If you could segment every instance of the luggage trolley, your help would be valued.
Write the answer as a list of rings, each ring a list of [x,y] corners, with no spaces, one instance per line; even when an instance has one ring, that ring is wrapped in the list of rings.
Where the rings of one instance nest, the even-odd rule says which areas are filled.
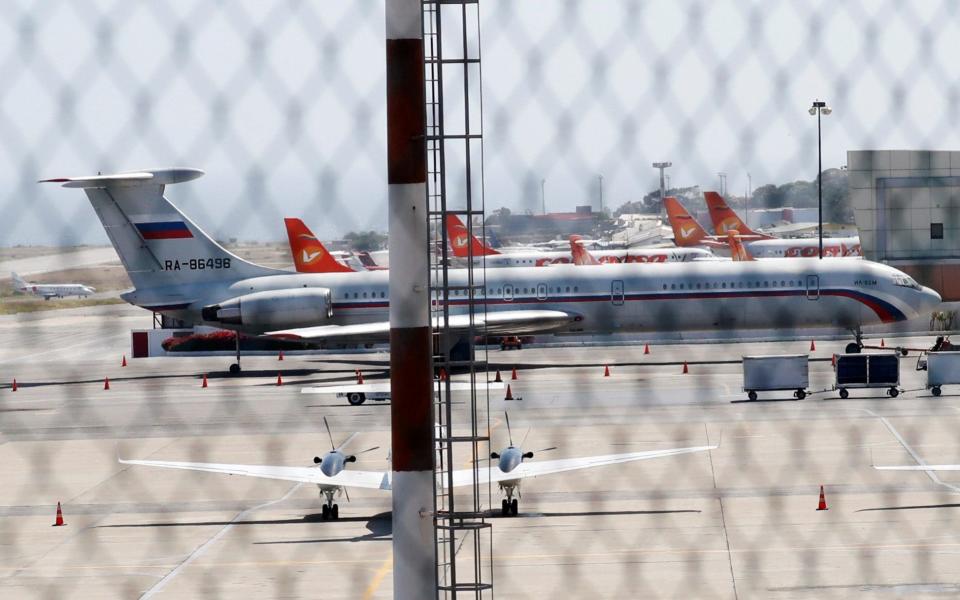
[[[743,391],[747,392],[748,398],[752,401],[757,400],[757,391],[779,391],[792,390],[795,398],[802,399],[806,396],[809,383],[808,364],[808,356],[804,354],[795,355],[772,355],[742,356],[743,374]]]
[[[834,389],[838,390],[841,398],[846,399],[849,395],[849,389],[856,388],[887,388],[887,392],[890,397],[897,397],[900,391],[899,366],[899,359],[896,353],[876,354],[835,354],[835,380]]]
[[[918,358],[917,370],[927,370],[927,381],[926,388],[930,390],[934,396],[940,396],[942,392],[941,386],[960,384],[960,351],[934,351]]]

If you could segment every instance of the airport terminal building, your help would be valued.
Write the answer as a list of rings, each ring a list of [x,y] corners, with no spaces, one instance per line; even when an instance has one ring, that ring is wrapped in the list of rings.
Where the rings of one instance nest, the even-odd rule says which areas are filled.
[[[938,291],[945,301],[960,301],[960,181],[960,151],[882,150],[857,150],[847,152],[850,194],[864,255],[867,259],[885,263],[900,269]]]

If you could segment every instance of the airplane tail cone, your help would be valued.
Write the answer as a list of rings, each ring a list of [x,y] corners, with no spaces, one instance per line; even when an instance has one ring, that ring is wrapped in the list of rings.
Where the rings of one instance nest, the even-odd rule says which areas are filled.
[[[54,526],[64,526],[65,524],[62,512],[61,503],[58,501]]]
[[[508,384],[506,391],[504,400],[514,400],[510,384]]]
[[[201,388],[207,388],[208,386],[208,378],[206,373],[204,373],[203,376],[202,381]]]
[[[518,373],[516,367],[513,367],[511,376],[511,380],[518,380]]]
[[[686,361],[684,361],[682,369],[682,374],[688,374],[689,371],[688,364]]]
[[[16,380],[14,377],[13,381],[11,391],[15,392],[18,391],[18,385]]]
[[[121,367],[126,367],[127,365],[127,361],[125,355],[123,355],[121,365]]]
[[[282,374],[280,373],[278,373],[277,381],[276,382],[276,386],[282,386],[283,384],[282,378]]]
[[[650,349],[649,344],[645,344],[643,355],[649,355],[650,353]]]
[[[815,340],[813,340],[811,339],[809,351],[812,352],[816,350]]]
[[[278,361],[283,361],[284,359],[283,351],[281,350],[280,349],[278,356]]]
[[[820,487],[819,503],[818,504],[817,511],[824,511],[828,509],[825,498],[824,486],[822,484]]]
[[[604,377],[610,377],[610,370],[608,365],[605,365],[604,372]]]
[[[106,390],[110,390],[110,384],[109,377],[105,377],[104,381],[104,385],[103,389]]]
[[[498,382],[502,382],[501,372],[498,370],[496,372],[495,380],[493,381]]]

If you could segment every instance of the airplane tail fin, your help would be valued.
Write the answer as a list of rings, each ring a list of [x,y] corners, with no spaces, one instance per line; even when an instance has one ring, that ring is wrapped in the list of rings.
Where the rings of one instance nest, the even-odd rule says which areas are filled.
[[[236,280],[284,272],[251,263],[227,251],[163,196],[166,185],[190,181],[203,175],[203,171],[185,168],[171,168],[84,177],[41,180],[41,183],[62,183],[63,187],[84,189],[131,281],[137,289],[218,281]]]
[[[721,195],[716,192],[710,191],[705,191],[704,195],[715,231],[718,236],[723,236],[730,230],[736,230],[740,236],[750,237],[752,239],[770,239],[770,236],[758,233],[749,228],[729,206]]]
[[[755,260],[744,245],[739,235],[739,232],[735,230],[727,230],[727,240],[730,247],[731,260],[736,261],[751,261]]]
[[[11,278],[13,282],[15,289],[19,291],[25,291],[27,288],[27,283],[15,272],[11,272]]]
[[[574,265],[597,265],[601,264],[584,246],[581,242],[581,236],[577,235],[570,235],[569,240]]]
[[[453,255],[458,258],[467,258],[471,252],[474,257],[499,254],[499,252],[487,246],[470,233],[460,218],[455,215],[448,215],[446,224],[448,232],[448,236],[451,242]],[[471,247],[468,253],[468,243]]]
[[[689,247],[701,245],[708,236],[706,231],[675,197],[668,196],[663,199],[668,219],[673,230],[675,244],[679,247]]]
[[[355,272],[353,269],[337,261],[327,250],[307,226],[299,218],[285,218],[284,221],[295,266],[297,272],[304,273],[318,273]]]

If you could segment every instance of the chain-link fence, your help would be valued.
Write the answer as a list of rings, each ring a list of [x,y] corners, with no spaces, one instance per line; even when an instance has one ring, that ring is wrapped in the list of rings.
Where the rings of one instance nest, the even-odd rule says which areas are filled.
[[[199,226],[243,257],[277,267],[291,264],[281,220],[300,216],[323,241],[386,227],[384,26],[382,1],[22,1],[6,3],[0,22],[0,202],[0,262],[35,283],[83,282],[97,288],[86,300],[27,300],[3,283],[0,316],[0,589],[2,597],[261,596],[388,597],[391,589],[389,491],[361,488],[336,493],[340,519],[330,520],[313,484],[120,464],[116,458],[313,468],[314,459],[345,443],[355,471],[389,472],[389,405],[372,397],[356,407],[332,394],[301,394],[301,388],[385,381],[389,363],[382,344],[304,352],[297,346],[245,346],[243,377],[229,377],[230,343],[175,357],[132,359],[131,330],[151,330],[151,314],[117,299],[130,281],[82,192],[38,185],[36,180],[177,165],[207,170],[200,180],[169,186],[165,194]],[[694,316],[679,298],[656,311],[646,333],[618,333],[618,315],[629,289],[599,312],[614,334],[536,335],[490,348],[491,371],[512,387],[490,389],[491,452],[516,444],[538,462],[720,444],[718,449],[538,477],[522,484],[517,518],[508,517],[502,488],[491,485],[494,591],[499,597],[786,597],[954,593],[952,518],[958,491],[948,473],[880,473],[870,466],[956,462],[956,404],[949,394],[933,400],[911,354],[902,360],[897,399],[880,387],[837,399],[832,355],[853,339],[842,322],[808,328],[794,298],[812,301],[806,280],[759,275],[746,284],[774,301],[733,303],[700,333],[685,332]],[[957,147],[959,23],[955,2],[604,2],[484,0],[480,7],[483,47],[484,205],[517,213],[570,212],[583,204],[612,212],[660,187],[654,162],[670,160],[671,188],[718,189],[723,172],[730,195],[816,177],[817,129],[807,110],[814,98],[826,99],[835,111],[823,120],[823,167],[841,168],[848,149]],[[740,360],[745,354],[809,354],[811,395],[801,403],[788,391],[761,393],[761,403],[745,403]],[[703,262],[660,284],[701,296],[728,290],[716,267]],[[890,337],[934,328],[929,310],[913,325],[870,328],[868,345],[925,348],[928,337]],[[510,283],[517,296],[537,297],[541,281]],[[547,296],[570,297],[585,290],[544,283]],[[771,318],[760,330],[738,328],[762,312]],[[51,528],[58,500],[63,504],[66,528]],[[821,484],[829,511],[816,511]],[[883,318],[868,301],[860,314]]]

